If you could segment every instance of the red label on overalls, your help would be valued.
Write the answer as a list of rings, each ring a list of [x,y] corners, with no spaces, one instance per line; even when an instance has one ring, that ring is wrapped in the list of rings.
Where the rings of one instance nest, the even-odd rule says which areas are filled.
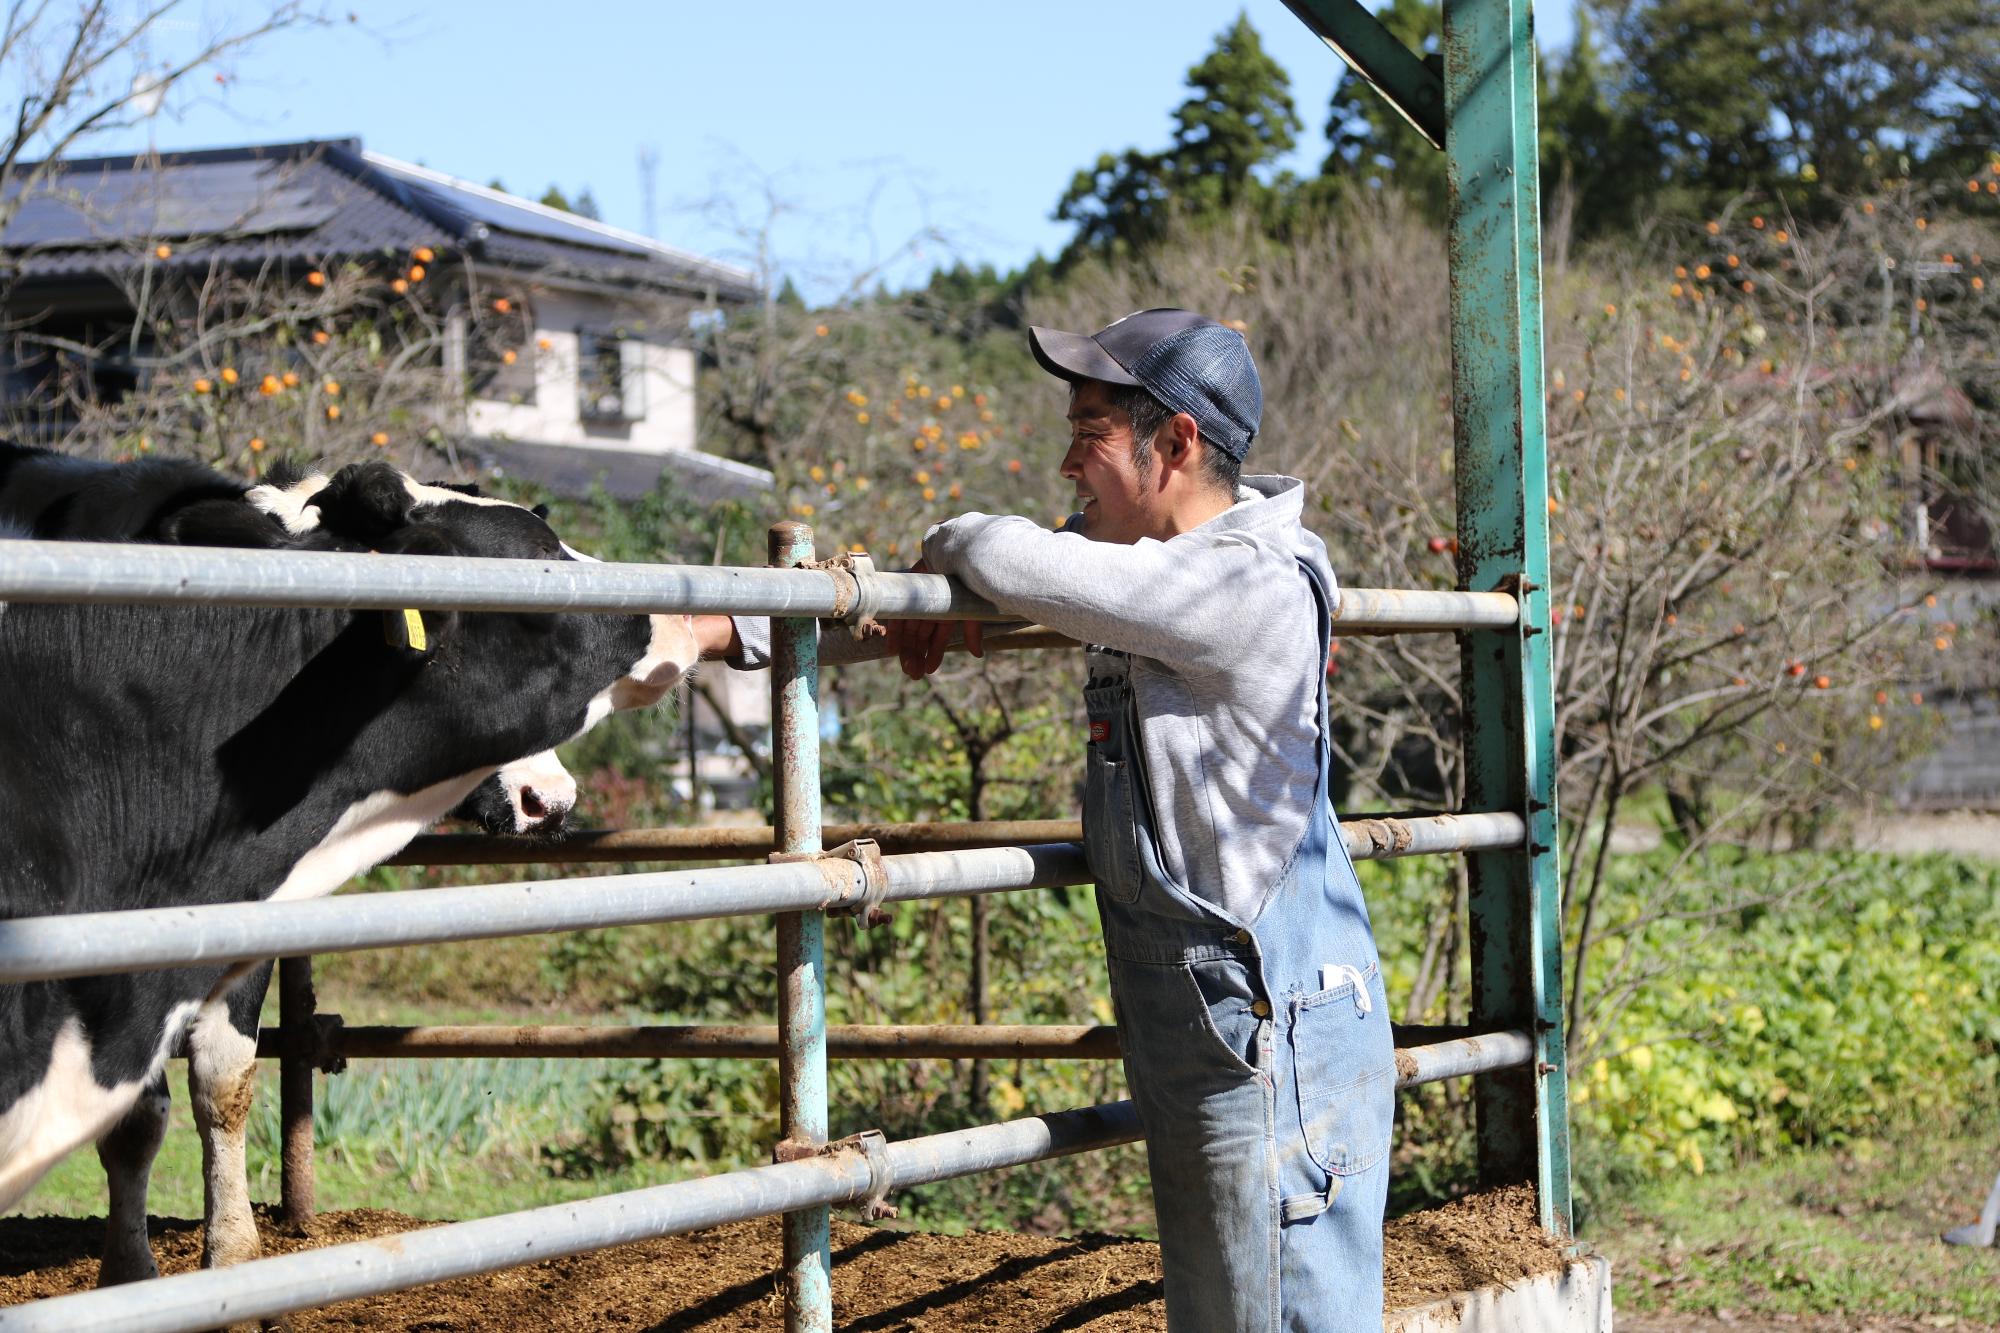
[[[1107,720],[1092,720],[1089,725],[1089,742],[1094,744],[1107,742],[1110,738],[1111,732],[1111,723]]]

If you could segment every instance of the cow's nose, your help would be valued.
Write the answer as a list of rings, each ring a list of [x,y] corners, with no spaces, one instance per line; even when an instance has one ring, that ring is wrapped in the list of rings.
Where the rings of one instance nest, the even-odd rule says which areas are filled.
[[[537,791],[533,787],[523,786],[519,793],[520,808],[523,814],[531,819],[539,820],[547,815],[547,806]]]

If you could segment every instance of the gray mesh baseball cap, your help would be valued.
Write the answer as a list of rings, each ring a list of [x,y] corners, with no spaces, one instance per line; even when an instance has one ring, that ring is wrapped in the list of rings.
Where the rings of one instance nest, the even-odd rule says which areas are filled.
[[[1192,415],[1203,439],[1241,462],[1258,430],[1263,405],[1260,379],[1245,340],[1238,332],[1195,312],[1159,307],[1127,315],[1090,336],[1031,326],[1028,339],[1035,359],[1047,372],[1069,381],[1092,380],[1145,388],[1172,410]]]

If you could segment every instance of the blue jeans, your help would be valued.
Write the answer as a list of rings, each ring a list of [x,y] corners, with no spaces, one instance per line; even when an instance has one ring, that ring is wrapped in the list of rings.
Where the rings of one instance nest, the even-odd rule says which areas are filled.
[[[1382,1228],[1394,1094],[1393,1052],[1382,980],[1372,965],[1359,991],[1351,973],[1321,991],[1280,993],[1276,1010],[1264,1015],[1256,959],[1224,935],[1224,942],[1180,961],[1111,956],[1110,967],[1128,1078],[1145,1130],[1165,1276],[1169,1328],[1177,1333],[1307,1333],[1380,1329],[1382,1315]]]

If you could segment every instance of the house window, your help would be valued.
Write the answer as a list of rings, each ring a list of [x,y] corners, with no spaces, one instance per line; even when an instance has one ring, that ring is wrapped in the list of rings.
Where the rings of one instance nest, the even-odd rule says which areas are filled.
[[[474,306],[466,333],[466,368],[474,396],[486,400],[531,406],[536,400],[536,345],[532,313],[521,296],[515,295],[482,302]]]
[[[644,342],[619,331],[578,330],[578,390],[579,418],[586,422],[630,422],[644,419]]]

